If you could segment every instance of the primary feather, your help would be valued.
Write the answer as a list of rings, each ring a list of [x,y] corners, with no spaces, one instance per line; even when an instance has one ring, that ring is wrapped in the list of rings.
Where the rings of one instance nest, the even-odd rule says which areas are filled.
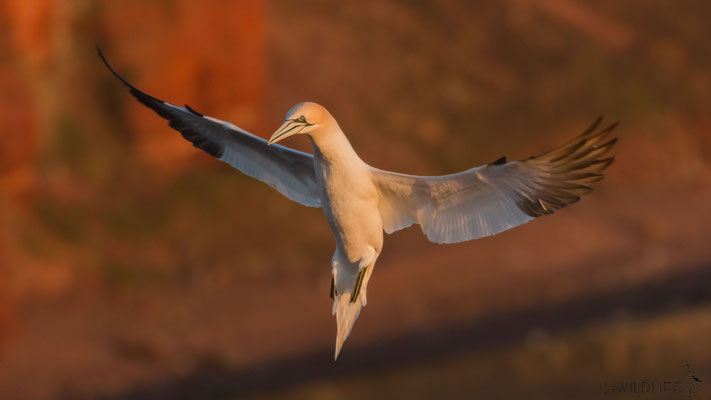
[[[598,118],[591,126],[580,135],[564,145],[550,151],[523,161],[507,162],[499,161],[455,174],[440,176],[418,176],[402,174],[371,168],[373,179],[380,192],[379,210],[382,217],[384,229],[388,234],[418,222],[429,240],[439,243],[455,243],[493,235],[527,222],[537,217],[550,214],[556,210],[575,202],[592,190],[589,185],[602,179],[601,172],[613,162],[614,157],[604,157],[617,140],[608,138],[616,123],[596,132],[602,118]]]
[[[139,90],[129,83],[113,70],[99,49],[99,56],[111,72],[128,87],[131,94],[139,101],[167,120],[170,126],[180,132],[183,137],[202,150],[239,170],[249,176],[264,182],[292,200],[307,206],[320,207],[320,198],[313,167],[314,163],[312,155],[291,149],[277,144],[267,146],[267,141],[249,133],[230,123],[202,115],[188,106],[184,108],[162,101]]]

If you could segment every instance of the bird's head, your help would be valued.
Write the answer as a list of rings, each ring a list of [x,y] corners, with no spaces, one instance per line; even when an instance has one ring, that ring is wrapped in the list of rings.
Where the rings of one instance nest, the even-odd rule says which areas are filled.
[[[284,122],[271,137],[268,142],[269,146],[287,137],[298,134],[306,134],[313,133],[332,120],[330,113],[322,106],[318,104],[310,102],[303,102],[295,105],[288,111]]]

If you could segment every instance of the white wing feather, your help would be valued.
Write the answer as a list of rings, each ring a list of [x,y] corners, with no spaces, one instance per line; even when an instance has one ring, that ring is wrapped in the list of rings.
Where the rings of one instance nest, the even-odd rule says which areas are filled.
[[[549,214],[566,205],[577,201],[592,190],[588,185],[603,178],[601,172],[613,162],[614,157],[600,158],[612,148],[617,139],[606,140],[608,135],[616,125],[594,132],[602,119],[598,118],[586,131],[561,147],[527,160],[507,163],[503,159],[491,164],[474,168],[457,174],[427,177],[400,174],[371,168],[372,177],[380,193],[379,209],[385,232],[390,233],[418,223],[429,240],[438,243],[455,243],[493,235],[530,221],[536,217]]]
[[[203,150],[249,176],[266,183],[290,199],[307,206],[320,207],[320,194],[314,174],[314,164],[312,155],[294,150],[277,144],[267,146],[267,141],[245,131],[230,123],[202,115],[189,107],[179,107],[153,97],[135,88],[114,71],[99,50],[99,55],[110,71],[128,87],[135,98],[169,121],[170,126],[179,131],[184,138],[192,142],[194,146]]]

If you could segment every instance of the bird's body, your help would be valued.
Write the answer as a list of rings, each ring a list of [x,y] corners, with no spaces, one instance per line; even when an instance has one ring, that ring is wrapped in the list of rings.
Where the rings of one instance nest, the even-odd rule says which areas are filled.
[[[334,236],[336,249],[332,259],[332,271],[334,286],[334,298],[333,313],[337,316],[338,326],[336,356],[349,333],[361,309],[366,303],[366,293],[367,283],[377,258],[382,248],[383,238],[382,222],[378,208],[379,193],[372,180],[369,166],[359,158],[335,120],[331,116],[324,124],[320,134],[311,137],[314,154],[314,169],[315,177],[320,189],[321,208]],[[362,290],[352,299],[360,271],[364,271]]]
[[[575,202],[592,190],[589,185],[602,179],[601,172],[612,163],[613,157],[602,158],[617,141],[607,137],[616,124],[597,131],[600,119],[584,132],[562,146],[527,160],[508,162],[503,158],[489,164],[451,175],[424,177],[388,172],[367,165],[356,153],[336,121],[326,109],[315,103],[299,103],[288,111],[284,123],[268,141],[250,134],[231,124],[201,114],[187,106],[183,108],[164,102],[142,92],[129,84],[114,71],[99,52],[109,69],[129,87],[132,95],[163,117],[195,146],[247,174],[268,184],[292,200],[308,206],[321,207],[334,236],[336,248],[331,262],[333,310],[337,320],[336,358],[367,300],[367,287],[383,245],[383,232],[391,233],[417,223],[431,242],[454,243],[492,235],[519,225]],[[312,141],[313,155],[302,153],[273,143],[296,134],[307,134]]]
[[[351,262],[360,259],[367,247],[375,248],[379,252],[382,246],[382,224],[378,210],[378,192],[371,179],[369,168],[355,153],[340,129],[332,134],[339,136],[340,147],[332,146],[333,142],[323,143],[317,139],[313,140],[315,175],[321,189],[321,203],[324,214],[334,234],[337,250]]]

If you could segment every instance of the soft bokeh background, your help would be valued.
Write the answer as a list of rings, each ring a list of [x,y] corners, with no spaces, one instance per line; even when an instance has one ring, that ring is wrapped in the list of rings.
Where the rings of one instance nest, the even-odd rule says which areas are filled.
[[[0,399],[162,399],[444,397],[511,399],[629,398],[629,394],[603,393],[605,385],[633,382],[688,381],[683,364],[705,381],[695,399],[711,399],[711,31],[709,1],[628,0],[389,1],[141,0],[114,1],[2,0],[0,6]],[[155,96],[237,124],[267,138],[294,102],[316,100],[331,110],[364,160],[381,168],[420,174],[443,174],[490,162],[503,155],[516,160],[548,149],[582,130],[600,113],[620,122],[617,161],[593,194],[568,209],[497,236],[445,247],[427,242],[416,227],[388,236],[369,290],[369,302],[336,364],[331,360],[336,329],[328,296],[333,240],[319,210],[302,207],[194,149],[157,116],[133,100],[95,57],[95,42],[130,81]],[[685,392],[645,394],[645,398],[685,398]],[[286,144],[309,151],[304,137],[290,139]]]

